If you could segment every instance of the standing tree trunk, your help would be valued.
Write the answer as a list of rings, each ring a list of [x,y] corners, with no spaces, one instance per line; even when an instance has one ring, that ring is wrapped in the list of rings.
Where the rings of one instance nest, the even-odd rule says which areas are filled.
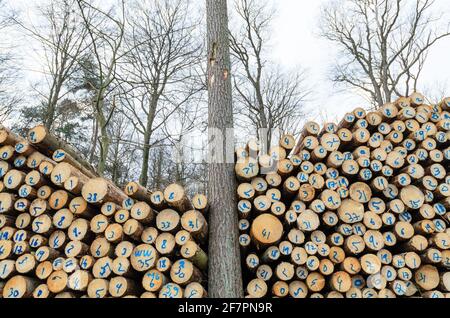
[[[243,297],[243,291],[239,248],[238,241],[238,225],[237,214],[235,210],[236,200],[234,191],[235,187],[234,169],[232,163],[228,163],[226,154],[227,144],[233,145],[232,134],[227,135],[226,130],[233,127],[231,83],[229,74],[230,70],[230,59],[228,33],[228,21],[226,0],[206,0],[208,60],[208,119],[209,149],[208,194],[210,199],[209,268],[209,293],[211,297]]]
[[[147,188],[148,182],[149,159],[150,149],[150,140],[152,132],[152,128],[155,116],[157,106],[159,98],[159,96],[156,92],[151,99],[151,103],[150,108],[148,111],[146,123],[146,129],[144,135],[143,155],[143,159],[141,169],[140,179],[139,180],[141,185]]]
[[[103,176],[105,172],[107,164],[107,158],[109,150],[110,143],[110,139],[108,135],[106,123],[103,124],[104,120],[101,120],[101,127],[100,132],[101,130],[100,143],[100,151],[99,160],[98,164],[97,171],[101,176]]]

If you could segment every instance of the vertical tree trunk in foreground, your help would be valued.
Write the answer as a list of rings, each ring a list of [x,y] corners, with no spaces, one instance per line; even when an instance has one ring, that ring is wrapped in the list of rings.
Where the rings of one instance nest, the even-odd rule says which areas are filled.
[[[228,33],[228,21],[226,0],[206,0],[207,22],[208,68],[208,94],[209,102],[208,119],[209,147],[208,195],[210,199],[210,232],[209,251],[210,255],[209,262],[209,296],[214,297],[243,297],[240,257],[238,239],[237,215],[235,211],[235,182],[233,164],[226,161],[226,143],[232,145],[232,136],[227,136],[226,128],[233,128],[231,84],[230,77],[230,59]]]

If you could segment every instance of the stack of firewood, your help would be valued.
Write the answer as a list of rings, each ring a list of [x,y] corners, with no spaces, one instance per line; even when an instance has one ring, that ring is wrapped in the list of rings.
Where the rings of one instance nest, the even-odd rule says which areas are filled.
[[[322,129],[316,122],[307,122],[296,144],[293,135],[284,134],[277,145],[263,155],[257,140],[250,140],[245,147],[237,149],[235,171],[239,183],[237,188],[240,238],[246,295],[250,297],[335,297],[362,298],[421,297],[441,298],[450,296],[450,176],[449,172],[450,150],[450,97],[435,105],[426,104],[424,96],[416,93],[381,106],[378,110],[367,112],[360,107],[347,114],[339,124],[327,123]]]
[[[123,191],[110,181],[98,176],[95,170],[72,148],[59,141],[42,126],[37,126],[29,130],[27,138],[22,138],[4,127],[0,127],[0,296],[7,298],[34,297],[38,298],[57,297],[159,297],[163,298],[206,297],[207,256],[206,251],[208,227],[205,214],[209,208],[206,195],[197,194],[190,201],[183,187],[177,184],[172,184],[162,191],[150,191],[136,182],[129,182]]]

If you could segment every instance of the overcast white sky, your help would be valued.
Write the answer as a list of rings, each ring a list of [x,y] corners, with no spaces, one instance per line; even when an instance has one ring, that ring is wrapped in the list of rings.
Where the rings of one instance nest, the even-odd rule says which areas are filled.
[[[317,109],[317,105],[325,108],[329,120],[335,119],[336,115],[340,117],[348,111],[360,106],[368,106],[364,99],[352,93],[348,94],[340,93],[328,79],[327,73],[337,54],[335,47],[318,36],[318,20],[321,6],[329,0],[275,0],[278,13],[274,26],[274,47],[273,54],[276,59],[286,67],[291,67],[298,65],[308,68],[309,77],[314,88],[313,100],[308,103],[309,108]],[[425,93],[432,91],[438,86],[439,90],[444,89],[450,96],[450,37],[436,44],[430,52],[426,65],[423,71],[420,90]],[[435,4],[438,11],[450,13],[450,0],[436,0]],[[315,111],[309,114],[314,118],[318,115]]]
[[[271,38],[273,46],[271,53],[273,59],[287,69],[295,67],[302,67],[307,69],[308,83],[314,90],[307,104],[307,108],[314,111],[307,111],[307,120],[323,120],[318,114],[326,115],[326,120],[335,120],[347,112],[359,106],[365,107],[369,105],[364,99],[352,92],[345,93],[333,86],[327,75],[336,56],[336,48],[331,44],[318,36],[318,24],[320,7],[329,0],[273,0],[277,13],[273,26],[273,34]],[[450,37],[436,44],[431,51],[422,74],[420,91],[427,93],[436,89],[445,90],[450,96],[450,65],[449,61],[450,47]],[[39,78],[38,66],[39,56],[25,48],[20,51],[25,58],[24,85],[30,85]],[[30,4],[39,3],[38,0],[7,0],[10,5],[28,12],[29,18],[33,19],[33,14],[26,9]],[[450,13],[450,0],[436,0],[435,4],[438,11]],[[14,35],[13,41],[17,42],[17,36]],[[232,8],[232,1],[229,1],[229,7]]]

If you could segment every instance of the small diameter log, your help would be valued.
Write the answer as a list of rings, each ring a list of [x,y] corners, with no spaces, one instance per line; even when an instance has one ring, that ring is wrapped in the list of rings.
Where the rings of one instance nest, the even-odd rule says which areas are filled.
[[[192,204],[194,209],[199,211],[204,214],[208,212],[209,206],[208,200],[205,194],[195,194],[192,199]]]
[[[166,232],[159,234],[156,239],[155,244],[154,244],[157,250],[160,255],[168,256],[172,257],[175,250],[175,237],[170,233]]]
[[[57,210],[67,207],[68,207],[69,203],[73,198],[73,196],[66,191],[64,190],[58,190],[54,192],[53,192],[49,198],[48,201],[50,209]]]
[[[19,189],[21,185],[25,183],[25,178],[26,174],[23,172],[18,170],[12,169],[7,172],[4,177],[3,181],[6,188],[12,191],[17,190]]]
[[[266,282],[261,279],[257,278],[252,280],[247,284],[246,290],[249,297],[254,298],[260,298],[264,297],[267,293],[268,289]]]
[[[13,146],[19,142],[22,142],[23,140],[22,138],[8,129],[2,125],[0,125],[0,145],[8,145]]]
[[[89,284],[93,279],[92,275],[89,271],[83,270],[76,270],[68,277],[68,281],[67,283],[69,288],[72,290],[81,292],[85,292],[87,289]]]
[[[55,270],[55,271],[51,273],[49,277],[47,279],[47,284],[49,291],[56,294],[59,293],[66,291],[68,288],[68,274],[62,270]]]
[[[139,241],[144,230],[144,226],[138,221],[134,219],[129,219],[123,224],[123,228],[124,234],[125,234],[131,238],[136,241]]]
[[[208,295],[205,289],[200,283],[196,282],[191,282],[193,283],[189,283],[185,288],[184,293],[184,297],[187,298],[207,298]]]
[[[164,193],[161,191],[155,191],[151,193],[150,198],[150,202],[152,207],[156,209],[161,210],[167,207],[167,204],[164,199]]]
[[[0,159],[5,160],[3,161],[8,161],[12,162],[14,158],[14,147],[10,145],[5,145],[0,147]]]
[[[69,210],[75,215],[88,219],[92,219],[98,213],[96,209],[95,209],[86,202],[83,197],[76,197],[72,199],[68,205]]]
[[[175,241],[178,246],[182,246],[193,239],[192,238],[191,234],[187,231],[185,230],[181,230],[177,232],[175,236]]]
[[[25,183],[28,185],[33,187],[37,189],[45,185],[48,185],[48,182],[40,172],[36,170],[32,170],[26,175],[25,179]]]
[[[87,294],[89,298],[104,298],[108,296],[109,282],[109,280],[96,278],[91,281],[88,286],[87,290]]]
[[[97,258],[101,258],[106,256],[111,257],[114,255],[114,248],[113,246],[106,238],[99,236],[91,243],[90,248],[90,253],[93,257]]]
[[[9,214],[13,211],[15,200],[16,202],[17,198],[14,194],[3,192],[4,193],[0,193],[0,214]]]
[[[179,285],[175,283],[166,283],[161,289],[158,296],[160,298],[182,298],[184,293],[183,288]]]
[[[142,287],[147,291],[152,292],[156,292],[160,291],[163,286],[169,282],[168,278],[162,273],[156,269],[152,269],[152,270],[147,271],[142,278]]]
[[[189,260],[196,266],[203,271],[206,271],[208,262],[208,258],[206,253],[194,242],[193,241],[189,241],[181,247],[180,252],[181,256],[186,259]]]
[[[124,188],[124,191],[126,195],[130,196],[130,197],[139,201],[143,201],[149,204],[151,204],[151,191],[138,183],[139,182],[133,181],[131,181],[126,184]]]
[[[27,157],[27,159],[26,166],[31,169],[38,169],[40,165],[42,162],[52,160],[50,159],[41,153],[37,151],[36,151]]]

